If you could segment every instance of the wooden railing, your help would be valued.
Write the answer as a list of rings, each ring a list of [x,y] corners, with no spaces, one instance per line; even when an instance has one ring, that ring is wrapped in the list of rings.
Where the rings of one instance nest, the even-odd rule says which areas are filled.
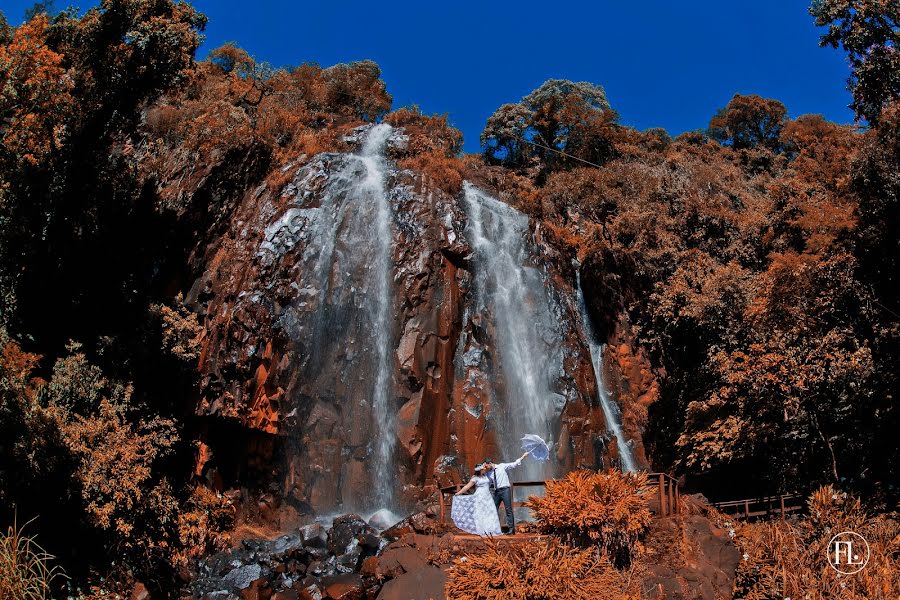
[[[713,503],[710,504],[724,514],[741,518],[771,517],[780,515],[783,520],[786,514],[803,510],[805,497],[799,494],[794,493]],[[648,473],[648,488],[653,491],[648,495],[652,506],[655,502],[658,516],[672,516],[680,514],[681,500],[678,482],[671,476],[665,473]],[[462,483],[440,488],[440,522],[445,523],[448,516],[448,498],[462,488]],[[511,497],[515,499],[515,488],[520,487],[546,487],[546,481],[542,480],[511,482]],[[513,500],[514,508],[524,507],[525,502]]]
[[[786,514],[802,510],[805,505],[803,495],[794,493],[756,498],[710,503],[716,509],[725,514],[739,518],[767,517],[780,516],[783,520]]]
[[[677,481],[669,475],[664,473],[648,473],[648,487],[657,489],[652,496],[658,503],[657,515],[668,516],[678,515],[680,511],[680,491]],[[452,499],[452,495],[462,488],[464,484],[456,484],[440,488],[440,501],[439,514],[441,523],[445,523],[448,515],[448,497]],[[547,482],[543,480],[511,482],[511,497],[515,499],[515,489],[522,487],[544,487]],[[514,508],[522,507],[526,504],[522,501],[513,501]]]
[[[655,493],[658,504],[658,516],[670,516],[680,514],[680,509],[681,503],[679,486],[677,481],[672,477],[665,473],[648,473],[648,486],[657,488]]]

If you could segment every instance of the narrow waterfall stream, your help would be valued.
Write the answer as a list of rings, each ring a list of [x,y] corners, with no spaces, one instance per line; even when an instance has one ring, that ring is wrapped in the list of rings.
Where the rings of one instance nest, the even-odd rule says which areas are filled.
[[[559,368],[559,343],[556,334],[556,324],[542,271],[533,263],[528,216],[493,198],[466,182],[464,188],[466,211],[469,219],[467,232],[475,252],[476,310],[492,336],[496,351],[491,370],[500,391],[492,389],[494,404],[500,411],[495,420],[503,456],[493,457],[497,461],[510,461],[521,453],[520,437],[528,432],[550,439],[553,420],[562,408],[561,396],[553,392],[554,374]],[[551,474],[552,464],[528,461],[515,474],[515,479],[536,479]]]
[[[353,461],[342,461],[342,480],[365,478],[369,484],[365,489],[344,488],[342,503],[345,510],[367,511],[382,508],[393,509],[396,480],[394,454],[396,434],[395,413],[391,406],[393,379],[391,352],[393,347],[392,214],[385,187],[388,169],[384,151],[393,129],[385,123],[370,127],[358,152],[335,158],[339,168],[331,174],[318,206],[299,193],[296,204],[268,228],[261,251],[289,253],[300,238],[307,240],[296,268],[299,280],[294,286],[295,300],[280,323],[300,348],[302,379],[307,382],[306,402],[316,403],[322,397],[331,406],[342,406],[351,429],[347,434],[353,455],[364,460],[364,473],[350,472]],[[326,176],[313,171],[310,178]]]
[[[393,492],[396,487],[393,456],[396,437],[394,420],[395,415],[390,404],[390,393],[392,369],[390,354],[392,348],[391,333],[391,307],[392,303],[391,282],[391,210],[386,196],[384,148],[392,129],[390,125],[380,124],[373,127],[361,152],[360,159],[366,168],[366,176],[360,186],[375,205],[375,218],[372,224],[372,231],[377,241],[374,255],[370,256],[373,286],[372,327],[375,349],[376,375],[372,392],[372,410],[376,428],[376,435],[374,456],[375,496],[376,506],[383,508],[393,507]]]
[[[635,472],[637,468],[632,448],[621,426],[621,420],[620,409],[610,396],[603,378],[603,347],[597,343],[595,333],[587,309],[581,284],[580,269],[576,267],[577,289],[577,300],[585,336],[588,343],[593,366],[598,396],[607,426],[616,439],[622,470],[628,472]]]

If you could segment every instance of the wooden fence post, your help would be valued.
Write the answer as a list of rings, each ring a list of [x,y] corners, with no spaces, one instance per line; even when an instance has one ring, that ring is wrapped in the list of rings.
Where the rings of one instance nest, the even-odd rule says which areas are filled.
[[[665,483],[664,474],[660,473],[658,477],[658,490],[660,509],[660,516],[665,516],[666,512]]]
[[[668,495],[668,511],[670,515],[674,515],[674,480],[667,477]]]

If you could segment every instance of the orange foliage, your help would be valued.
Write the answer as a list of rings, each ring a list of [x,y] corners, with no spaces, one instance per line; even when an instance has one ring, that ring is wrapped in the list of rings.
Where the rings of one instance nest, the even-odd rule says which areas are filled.
[[[453,195],[458,194],[462,187],[464,167],[458,155],[462,147],[462,133],[450,126],[447,115],[423,115],[417,106],[401,108],[387,115],[383,121],[397,127],[401,127],[409,139],[404,150],[395,151],[399,168],[415,170],[429,177],[437,187]]]
[[[244,51],[229,43],[211,52],[209,61],[198,64],[192,72],[187,85],[147,111],[144,121],[149,136],[143,151],[141,168],[148,175],[163,181],[178,181],[186,166],[220,161],[230,151],[259,146],[271,151],[275,164],[311,157],[319,152],[340,150],[339,134],[343,129],[381,116],[389,109],[391,100],[384,88],[377,65],[368,61],[324,68],[307,64],[289,70],[277,69],[256,61]],[[162,186],[159,192],[163,206],[183,208],[184,199],[179,186]],[[433,168],[437,175],[442,169]]]
[[[616,570],[604,555],[593,549],[580,550],[569,547],[557,541],[551,540],[546,542],[532,542],[508,547],[502,550],[496,544],[489,544],[486,552],[459,557],[448,572],[446,591],[448,597],[458,600],[635,600],[641,597],[639,581],[632,573],[623,573]]]
[[[401,159],[397,164],[401,169],[409,169],[421,173],[430,178],[435,186],[453,195],[457,194],[462,190],[463,176],[463,168],[461,159],[453,157],[448,157],[439,152],[429,152]]]
[[[735,540],[744,556],[736,571],[735,599],[758,600],[773,598],[793,598],[858,600],[895,597],[900,584],[900,524],[893,518],[885,516],[869,517],[862,509],[858,500],[829,486],[824,486],[811,495],[808,501],[810,516],[797,522],[775,521],[743,524],[737,528]],[[827,563],[828,543],[835,534],[844,531],[852,531],[863,536],[869,544],[870,557],[867,566],[853,576],[842,576]]]
[[[526,504],[532,511],[541,531],[558,536],[570,542],[600,548],[618,564],[628,564],[636,551],[639,537],[645,533],[650,524],[651,517],[647,503],[647,479],[644,473],[624,473],[614,469],[598,472],[579,470],[570,472],[563,479],[547,481],[546,491],[544,497],[530,496]]]
[[[203,486],[197,486],[193,490],[182,511],[178,514],[177,521],[179,548],[174,552],[171,560],[176,565],[185,566],[192,560],[211,553],[227,549],[231,543],[231,537],[229,533],[234,527],[235,511],[231,503],[226,497]]]
[[[409,141],[406,152],[413,155],[425,153],[440,153],[448,157],[455,157],[461,151],[463,139],[460,131],[452,127],[449,123],[447,115],[424,115],[417,106],[401,108],[385,116],[384,122],[403,129],[409,137]]]
[[[74,102],[72,95],[73,82],[63,65],[63,56],[48,47],[46,41],[48,21],[46,14],[40,14],[17,29],[9,45],[0,45],[0,121],[5,121],[2,131],[2,146],[15,160],[37,165],[51,151],[61,146],[67,133],[66,122]]]

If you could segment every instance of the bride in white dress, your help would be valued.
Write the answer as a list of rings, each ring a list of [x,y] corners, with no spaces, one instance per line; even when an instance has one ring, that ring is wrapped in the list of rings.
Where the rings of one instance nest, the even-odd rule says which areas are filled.
[[[489,478],[484,474],[485,468],[483,464],[478,464],[475,469],[475,474],[467,484],[455,494],[452,501],[451,518],[456,526],[466,532],[482,536],[494,536],[502,534],[496,506],[489,488]],[[462,495],[474,486],[476,490],[472,495]]]

